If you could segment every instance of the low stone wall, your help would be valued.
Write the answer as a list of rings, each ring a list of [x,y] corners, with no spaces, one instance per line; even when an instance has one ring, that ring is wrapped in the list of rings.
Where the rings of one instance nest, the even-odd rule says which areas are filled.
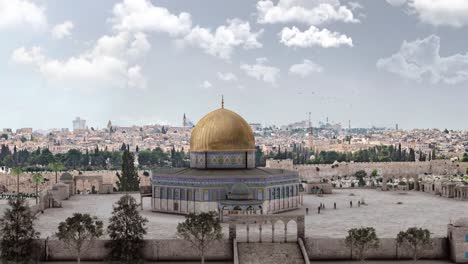
[[[199,260],[198,252],[193,248],[189,242],[179,239],[173,239],[171,240],[146,240],[146,244],[144,250],[144,256],[146,260],[153,261],[172,261]],[[42,252],[40,255],[43,260],[56,261],[71,261],[75,260],[75,256],[66,246],[62,241],[56,240],[46,240],[42,239],[37,241],[38,245]],[[232,243],[228,240],[223,240],[220,242],[216,242],[210,245],[205,256],[206,260],[232,260],[233,258]],[[109,252],[105,245],[109,240],[95,240],[87,251],[82,254],[81,260],[88,261],[100,261],[105,259]]]
[[[347,260],[351,259],[351,250],[346,246],[345,239],[323,238],[305,238],[305,244],[308,255],[311,260]],[[410,250],[399,247],[397,250],[395,238],[384,238],[380,240],[380,246],[376,249],[370,249],[366,255],[368,259],[383,259],[387,260],[404,259],[412,259],[412,254]],[[447,238],[432,238],[433,246],[429,249],[427,249],[420,253],[421,258],[426,259],[449,259],[449,253]],[[355,253],[352,257],[355,258]]]
[[[200,258],[197,252],[188,241],[178,239],[170,240],[146,240],[146,244],[144,250],[144,255],[147,261],[196,261]],[[310,260],[347,260],[351,259],[351,251],[346,245],[344,239],[324,238],[309,238],[304,239],[305,248]],[[41,239],[36,241],[38,251],[41,260],[58,261],[71,261],[75,260],[74,254],[67,248],[63,242],[56,240],[47,240]],[[380,239],[380,244],[379,248],[369,250],[366,256],[370,259],[392,260],[401,259],[411,259],[412,257],[410,250],[402,248],[397,249],[395,239],[389,238]],[[206,254],[206,259],[214,261],[228,261],[233,260],[233,244],[226,239],[210,245]],[[447,238],[432,238],[433,244],[432,248],[424,250],[420,256],[424,259],[449,259],[449,248]],[[85,261],[100,261],[105,259],[109,252],[105,245],[108,241],[106,240],[96,240],[86,252],[83,252],[81,259]],[[255,248],[257,243],[251,243],[249,246]],[[285,243],[275,243],[280,247]],[[247,246],[245,242],[243,246]]]

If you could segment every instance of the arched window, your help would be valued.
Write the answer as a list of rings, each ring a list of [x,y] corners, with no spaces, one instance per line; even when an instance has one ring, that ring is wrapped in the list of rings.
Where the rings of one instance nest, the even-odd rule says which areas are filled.
[[[188,189],[187,192],[187,201],[193,201],[193,193],[192,189]]]

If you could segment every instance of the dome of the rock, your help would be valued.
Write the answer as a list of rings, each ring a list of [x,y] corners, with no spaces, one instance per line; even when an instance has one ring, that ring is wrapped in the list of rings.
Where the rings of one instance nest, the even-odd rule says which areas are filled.
[[[206,114],[196,125],[192,132],[190,143],[190,152],[221,152],[255,151],[255,141],[253,132],[249,124],[239,115],[232,111],[222,108]]]

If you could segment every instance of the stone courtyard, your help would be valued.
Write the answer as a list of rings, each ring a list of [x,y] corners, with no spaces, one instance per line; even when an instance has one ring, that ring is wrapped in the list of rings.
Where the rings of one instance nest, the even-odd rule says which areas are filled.
[[[367,226],[375,227],[380,237],[395,237],[399,231],[412,226],[428,228],[432,232],[434,237],[446,237],[448,223],[462,217],[468,217],[468,203],[440,197],[424,193],[411,191],[406,193],[360,189],[340,189],[333,190],[333,194],[320,197],[313,195],[304,195],[304,205],[302,209],[289,212],[284,214],[298,214],[305,213],[305,208],[309,208],[309,213],[306,217],[306,237],[324,237],[341,238],[346,236],[347,230],[354,227]],[[56,208],[48,209],[42,214],[38,215],[36,226],[42,237],[52,236],[56,231],[59,222],[70,216],[75,212],[88,213],[95,215],[107,225],[107,221],[111,214],[113,205],[119,198],[121,194],[111,194],[109,195],[77,195],[62,203],[63,208]],[[145,199],[142,215],[149,219],[147,238],[158,239],[176,238],[176,225],[184,220],[184,216],[150,212],[150,199]],[[282,242],[283,228],[279,222],[275,229],[275,239]],[[291,222],[288,226],[288,239],[295,239],[296,225]],[[250,229],[251,241],[258,241],[258,229],[253,226]],[[264,241],[271,239],[271,227],[264,226],[263,237]],[[246,232],[241,226],[238,230],[238,236],[241,241]],[[325,204],[325,209],[318,215],[317,208],[321,202]],[[4,210],[7,201],[1,200],[0,205],[0,213]],[[226,238],[228,233],[227,224],[223,224],[223,228]],[[358,203],[363,198],[366,204],[358,207]],[[332,209],[335,201],[337,205],[337,210]],[[136,198],[139,202],[139,194],[132,194]],[[353,201],[353,209],[349,205],[349,201]]]
[[[398,232],[412,226],[428,228],[434,237],[443,237],[447,235],[447,224],[461,217],[468,217],[468,203],[420,192],[412,191],[401,193],[397,191],[386,191],[359,189],[334,189],[333,194],[320,197],[312,195],[304,195],[304,205],[302,209],[309,208],[309,214],[306,218],[306,236],[338,238],[344,237],[349,229],[354,227],[369,226],[374,227],[379,237],[396,237]],[[317,214],[317,208],[321,202],[325,203],[325,210],[322,210],[320,215]],[[363,198],[367,205],[358,206],[358,201]],[[337,202],[337,210],[333,209],[333,202]],[[353,208],[348,204],[353,200]]]

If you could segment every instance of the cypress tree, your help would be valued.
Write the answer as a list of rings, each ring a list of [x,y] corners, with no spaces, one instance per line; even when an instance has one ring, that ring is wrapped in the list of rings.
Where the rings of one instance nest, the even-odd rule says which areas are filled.
[[[398,144],[397,159],[399,161],[403,161],[402,155],[401,144],[401,143]]]
[[[112,216],[109,222],[108,231],[111,241],[105,246],[110,248],[110,260],[114,260],[120,263],[143,263],[143,250],[145,242],[144,242],[143,238],[146,233],[145,225],[149,221],[138,214],[138,205],[133,197],[128,195],[125,195],[120,198],[113,210]]]
[[[415,161],[415,153],[414,149],[410,148],[409,154],[408,161],[412,162]]]
[[[0,242],[1,260],[7,263],[11,262],[16,263],[29,263],[33,257],[34,248],[33,241],[39,237],[39,233],[35,231],[33,223],[35,218],[26,202],[26,199],[17,197],[19,198],[11,198],[8,202],[10,208],[5,210],[3,218],[0,219]]]
[[[123,192],[134,191],[139,191],[139,178],[136,169],[134,165],[134,155],[128,150],[124,150],[122,158],[122,170],[121,174],[117,174],[118,179],[117,184],[118,190]]]

